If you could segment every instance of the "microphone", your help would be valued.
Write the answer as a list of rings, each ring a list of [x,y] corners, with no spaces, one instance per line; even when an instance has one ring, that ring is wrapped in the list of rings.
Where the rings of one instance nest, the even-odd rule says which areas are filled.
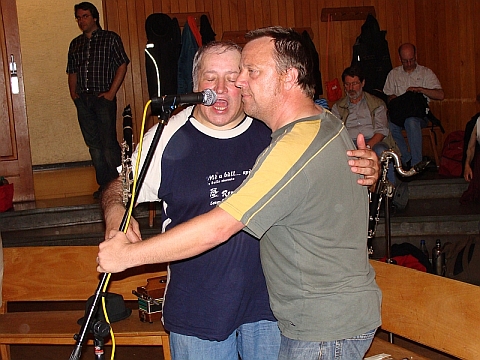
[[[151,99],[152,103],[151,102],[152,113],[156,114],[162,112],[162,107],[176,107],[182,104],[201,104],[207,106],[211,106],[216,102],[217,96],[215,92],[211,89],[207,89],[201,92],[196,92],[188,94],[166,95],[159,97],[154,97]]]

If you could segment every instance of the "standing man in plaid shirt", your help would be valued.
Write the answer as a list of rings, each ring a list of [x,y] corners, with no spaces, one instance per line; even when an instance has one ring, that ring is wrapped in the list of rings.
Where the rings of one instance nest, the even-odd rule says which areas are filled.
[[[102,29],[99,22],[99,14],[97,8],[89,2],[82,2],[74,6],[75,18],[82,33],[71,42],[69,47],[67,68],[69,91],[77,109],[78,120],[85,142],[88,147],[96,173],[96,178],[99,188],[94,194],[94,198],[99,198],[103,189],[109,181],[117,178],[118,174],[116,167],[121,164],[121,150],[117,140],[116,129],[116,94],[125,76],[129,60],[125,52],[121,39],[116,33]]]

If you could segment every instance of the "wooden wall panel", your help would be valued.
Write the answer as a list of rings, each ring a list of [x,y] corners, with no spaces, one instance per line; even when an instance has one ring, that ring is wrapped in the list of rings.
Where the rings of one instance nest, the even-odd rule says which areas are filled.
[[[441,102],[431,102],[432,111],[441,119],[447,132],[462,129],[471,116],[480,110],[478,99],[480,95],[480,65],[476,60],[480,54],[480,26],[474,15],[480,12],[480,2],[473,0],[452,1],[447,0],[227,0],[104,0],[105,28],[118,31],[124,40],[131,62],[118,103],[131,104],[137,130],[140,123],[144,105],[148,100],[144,63],[144,48],[146,41],[144,22],[147,16],[153,12],[173,13],[184,12],[208,12],[218,41],[225,31],[247,30],[272,25],[295,27],[310,27],[313,32],[313,39],[320,57],[320,63],[323,80],[340,76],[344,68],[350,64],[353,44],[360,33],[363,21],[334,21],[331,26],[331,38],[328,63],[326,57],[326,45],[327,23],[320,21],[321,10],[326,7],[374,6],[381,30],[385,30],[393,66],[400,66],[397,52],[398,46],[405,42],[412,42],[417,46],[419,63],[433,69],[439,78],[445,91],[446,99]]]

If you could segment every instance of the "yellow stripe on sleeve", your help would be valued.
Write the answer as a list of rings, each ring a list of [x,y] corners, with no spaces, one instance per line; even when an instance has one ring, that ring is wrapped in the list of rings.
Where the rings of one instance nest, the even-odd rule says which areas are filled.
[[[248,177],[248,183],[237,192],[234,193],[222,203],[219,206],[233,216],[236,220],[240,221],[245,212],[252,208],[258,201],[264,197],[281,181],[297,162],[311,144],[320,130],[321,120],[316,118],[315,120],[303,121],[296,124],[287,132],[278,139],[271,149],[267,149],[256,162],[262,161],[260,167]]]

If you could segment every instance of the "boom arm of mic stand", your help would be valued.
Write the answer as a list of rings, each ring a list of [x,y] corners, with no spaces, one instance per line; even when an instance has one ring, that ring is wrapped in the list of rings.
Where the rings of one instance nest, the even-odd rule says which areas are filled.
[[[108,279],[108,273],[103,273],[100,280],[94,295],[94,299],[88,313],[85,317],[79,333],[74,336],[76,343],[75,347],[71,354],[69,360],[78,360],[80,359],[82,347],[86,339],[88,329],[92,319],[95,314],[98,307],[102,291]],[[168,122],[172,112],[172,108],[166,108],[158,117],[160,121],[155,133],[144,163],[138,176],[137,183],[137,189],[134,198],[129,200],[135,203],[154,154],[164,128]],[[118,231],[124,232],[127,224],[128,216],[128,210],[129,206],[127,206]]]

